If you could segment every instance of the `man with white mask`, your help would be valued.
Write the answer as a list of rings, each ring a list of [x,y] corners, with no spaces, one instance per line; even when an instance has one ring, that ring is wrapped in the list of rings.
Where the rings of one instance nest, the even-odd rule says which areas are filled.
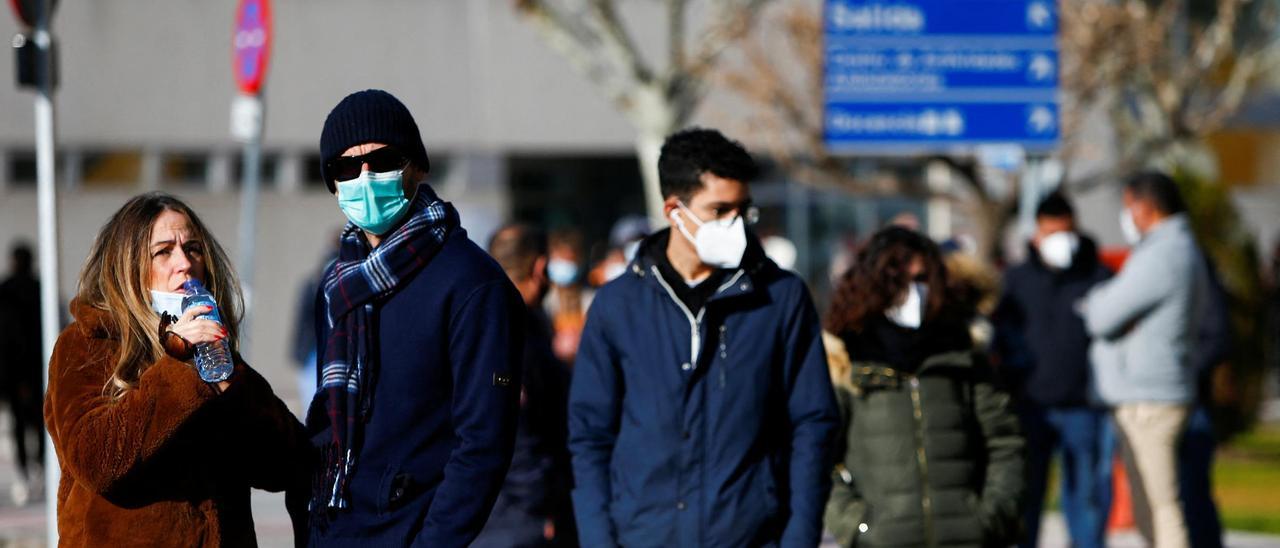
[[[819,320],[804,282],[767,259],[757,238],[747,227],[756,220],[748,185],[758,169],[743,147],[711,129],[690,129],[670,136],[663,145],[658,166],[665,214],[672,227],[654,234],[643,241],[626,273],[600,289],[589,313],[570,390],[569,425],[575,482],[573,501],[583,546],[816,546],[821,538],[823,505],[830,487],[827,449],[838,419],[826,366]]]
[[[1192,363],[1193,349],[1209,294],[1207,267],[1192,233],[1186,209],[1175,182],[1160,172],[1143,172],[1130,178],[1124,187],[1122,224],[1134,248],[1118,276],[1091,291],[1082,304],[1087,329],[1096,338],[1092,352],[1097,392],[1113,407],[1127,464],[1135,480],[1135,498],[1145,497],[1151,512],[1136,515],[1140,527],[1157,548],[1188,546],[1186,519],[1182,512],[1177,477],[1177,445],[1196,395],[1196,376]]]
[[[1064,195],[1054,192],[1042,201],[1036,210],[1036,230],[1027,247],[1027,260],[1005,272],[1001,299],[993,318],[997,330],[995,351],[1014,392],[1028,447],[1027,496],[1024,517],[1026,533],[1021,546],[1036,547],[1051,461],[1060,454],[1060,502],[1074,547],[1103,547],[1110,497],[1110,460],[1112,455],[1107,410],[1089,399],[1090,362],[1088,354],[1090,339],[1078,310],[1078,303],[1091,288],[1110,277],[1110,273],[1101,263],[1093,240],[1077,232],[1074,209]]]

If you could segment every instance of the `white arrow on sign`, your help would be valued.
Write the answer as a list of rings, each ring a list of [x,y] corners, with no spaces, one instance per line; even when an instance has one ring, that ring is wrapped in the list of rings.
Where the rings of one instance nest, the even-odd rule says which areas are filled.
[[[1035,81],[1042,81],[1050,79],[1054,74],[1056,69],[1055,64],[1049,57],[1042,54],[1036,54],[1029,65],[1029,71]]]
[[[963,134],[965,125],[964,118],[957,110],[952,109],[947,111],[943,114],[942,123],[945,134],[952,136],[959,136]]]
[[[1027,19],[1028,23],[1032,28],[1039,29],[1048,27],[1052,19],[1052,13],[1046,3],[1038,1],[1028,5],[1027,12]]]
[[[1042,106],[1037,106],[1032,109],[1029,115],[1028,124],[1029,129],[1034,133],[1043,134],[1052,132],[1056,126],[1056,122],[1054,114],[1048,107]]]

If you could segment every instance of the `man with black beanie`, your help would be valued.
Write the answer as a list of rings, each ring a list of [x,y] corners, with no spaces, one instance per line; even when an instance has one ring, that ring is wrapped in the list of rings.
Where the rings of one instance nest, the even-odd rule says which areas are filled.
[[[341,236],[337,261],[327,269],[317,295],[316,325],[320,373],[319,386],[307,416],[307,426],[319,454],[311,500],[310,544],[317,546],[468,546],[481,530],[502,485],[512,454],[516,428],[524,324],[522,300],[502,269],[465,235],[456,210],[423,183],[430,165],[416,124],[404,104],[383,90],[367,90],[348,95],[328,115],[321,135],[322,177],[349,222]]]

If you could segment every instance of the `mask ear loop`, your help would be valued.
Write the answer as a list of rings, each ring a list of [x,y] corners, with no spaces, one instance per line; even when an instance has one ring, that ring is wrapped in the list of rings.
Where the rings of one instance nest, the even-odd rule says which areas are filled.
[[[696,239],[694,237],[687,229],[686,225],[678,214],[681,211],[677,210],[672,210],[670,217],[674,222],[678,231],[691,243],[696,243]],[[685,207],[682,204],[681,207]]]

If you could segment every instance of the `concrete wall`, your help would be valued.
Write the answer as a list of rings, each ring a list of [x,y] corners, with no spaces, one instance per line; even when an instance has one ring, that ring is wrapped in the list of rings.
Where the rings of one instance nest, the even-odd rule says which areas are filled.
[[[347,92],[373,87],[386,88],[399,96],[416,116],[429,149],[489,148],[603,150],[630,150],[632,131],[625,121],[520,19],[511,0],[379,0],[371,3],[336,0],[275,0],[274,48],[266,84],[266,146],[281,148],[315,148],[324,116]],[[187,147],[229,144],[229,108],[235,90],[230,63],[234,0],[85,0],[60,3],[54,22],[62,57],[62,85],[58,95],[60,141],[66,144]],[[12,86],[13,56],[7,52],[0,56],[0,148],[31,142],[31,95]],[[624,2],[624,15],[645,48],[658,44],[659,2]],[[7,39],[19,30],[15,19],[0,15],[0,35]]]

